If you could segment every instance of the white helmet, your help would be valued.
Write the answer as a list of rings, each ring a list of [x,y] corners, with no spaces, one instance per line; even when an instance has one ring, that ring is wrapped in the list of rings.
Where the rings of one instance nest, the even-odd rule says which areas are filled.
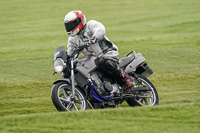
[[[84,14],[80,11],[72,11],[70,12],[65,16],[64,21],[65,27],[68,34],[69,35],[73,37],[73,36],[77,35],[82,28],[83,28],[86,23],[86,19]]]

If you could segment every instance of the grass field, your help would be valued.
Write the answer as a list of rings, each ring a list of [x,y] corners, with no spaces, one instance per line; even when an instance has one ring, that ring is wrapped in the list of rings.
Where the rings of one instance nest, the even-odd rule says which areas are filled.
[[[183,132],[197,133],[200,129],[200,70],[200,0],[124,0],[87,0],[81,1],[57,0],[53,1],[43,0],[1,0],[0,3],[0,132],[5,133],[23,133],[40,132],[47,133],[64,132],[114,132],[135,132],[140,133],[155,132],[174,133]],[[106,26],[106,36],[118,46],[121,58],[125,56],[129,51],[134,50],[141,52],[155,73],[149,78],[156,87],[158,91],[160,99],[160,105],[153,107],[140,107],[130,108],[124,103],[121,107],[113,109],[93,110],[89,110],[82,112],[58,112],[53,105],[50,94],[51,92],[52,83],[62,75],[53,76],[53,54],[55,49],[63,44],[66,48],[68,36],[65,31],[63,23],[64,17],[70,10],[82,10],[86,16],[87,20],[94,19],[101,22]]]

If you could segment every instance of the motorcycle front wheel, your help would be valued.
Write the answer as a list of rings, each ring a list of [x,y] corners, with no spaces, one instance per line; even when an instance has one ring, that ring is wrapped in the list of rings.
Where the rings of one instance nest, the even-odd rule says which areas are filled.
[[[159,97],[156,89],[152,83],[145,77],[141,75],[137,75],[137,80],[138,80],[140,84],[138,85],[141,87],[149,87],[151,89],[152,95],[151,97],[147,98],[141,98],[137,97],[139,98],[132,97],[127,99],[126,101],[128,104],[128,105],[133,107],[134,106],[151,106],[158,105],[159,103]]]
[[[87,109],[88,105],[87,106],[87,101],[84,94],[83,93],[80,89],[76,87],[75,90],[75,98],[72,98],[72,90],[71,85],[68,84],[63,82],[61,82],[54,84],[54,86],[52,87],[51,96],[52,100],[54,104],[54,105],[58,111],[83,111]]]

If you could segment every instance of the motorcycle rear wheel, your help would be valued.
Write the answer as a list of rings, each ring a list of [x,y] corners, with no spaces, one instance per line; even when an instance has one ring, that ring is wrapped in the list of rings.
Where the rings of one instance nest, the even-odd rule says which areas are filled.
[[[51,97],[54,104],[54,105],[58,111],[83,111],[87,109],[88,108],[87,101],[84,94],[83,93],[80,89],[76,87],[75,90],[75,97],[76,98],[72,99],[72,90],[70,85],[66,83],[62,82],[58,82],[60,83],[56,83],[52,88]]]
[[[138,74],[137,76],[139,81],[143,84],[141,85],[148,86],[152,91],[152,96],[149,98],[138,98],[132,97],[127,99],[126,101],[128,105],[132,107],[137,106],[151,106],[158,105],[159,103],[159,97],[156,89],[152,83],[145,77],[141,75]]]

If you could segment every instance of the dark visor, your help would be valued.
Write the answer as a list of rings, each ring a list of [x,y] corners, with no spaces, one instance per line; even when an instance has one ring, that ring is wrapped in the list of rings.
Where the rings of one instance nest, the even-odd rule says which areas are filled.
[[[76,28],[81,22],[81,18],[79,16],[77,19],[71,22],[65,23],[64,22],[66,30],[68,32],[70,32]]]

